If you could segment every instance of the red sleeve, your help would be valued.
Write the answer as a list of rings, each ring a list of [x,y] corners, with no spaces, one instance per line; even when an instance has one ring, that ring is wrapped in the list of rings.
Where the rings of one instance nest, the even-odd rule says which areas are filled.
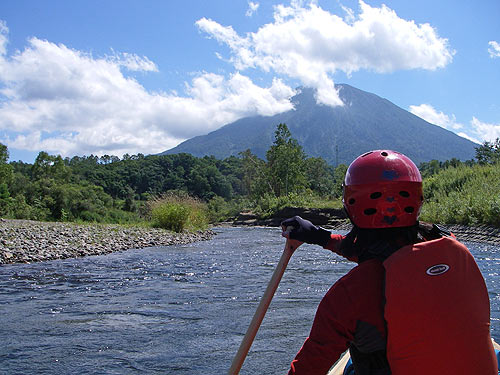
[[[340,252],[340,245],[341,241],[345,238],[345,236],[338,234],[331,234],[331,238],[329,242],[324,246],[324,248],[330,250],[338,255],[339,255],[349,260],[354,262],[358,262],[358,260],[356,256],[352,257],[347,257]]]
[[[326,374],[334,363],[338,360],[343,352],[347,350],[353,338],[356,323],[352,318],[352,302],[346,290],[343,286],[341,280],[333,286],[325,296],[318,307],[311,331],[309,336],[291,364],[288,375],[319,375]]]

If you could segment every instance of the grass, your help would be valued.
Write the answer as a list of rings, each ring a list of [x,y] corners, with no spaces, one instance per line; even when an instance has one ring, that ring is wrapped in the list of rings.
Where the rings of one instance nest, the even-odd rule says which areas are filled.
[[[149,202],[151,214],[151,226],[161,228],[177,232],[203,230],[207,228],[209,222],[207,208],[205,204],[195,198],[182,194],[177,193],[173,194],[168,194],[158,198],[154,198]]]
[[[460,166],[446,169],[424,180],[424,195],[425,201],[420,218],[425,221],[447,224],[460,224],[469,225],[486,224],[500,227],[500,164],[494,165],[475,165],[471,167]]]

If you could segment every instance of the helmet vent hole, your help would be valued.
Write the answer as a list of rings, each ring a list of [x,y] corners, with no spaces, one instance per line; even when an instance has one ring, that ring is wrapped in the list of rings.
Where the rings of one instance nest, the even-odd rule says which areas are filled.
[[[371,152],[368,152],[361,156],[364,157],[365,157],[373,153],[373,151],[369,151]]]
[[[370,197],[372,199],[377,199],[381,197],[382,195],[382,193],[380,192],[375,192],[371,194]]]
[[[354,198],[350,198],[352,199],[349,199],[348,204],[353,205],[355,203],[355,199]]]
[[[404,211],[408,213],[413,213],[414,211],[414,207],[410,206],[408,206],[404,208]]]
[[[399,194],[401,197],[408,198],[410,195],[410,193],[406,191],[400,191]]]
[[[378,211],[374,208],[369,208],[364,210],[364,214],[369,216],[374,214]]]
[[[384,152],[381,153],[382,156],[387,157],[388,155],[388,153],[384,151]]]

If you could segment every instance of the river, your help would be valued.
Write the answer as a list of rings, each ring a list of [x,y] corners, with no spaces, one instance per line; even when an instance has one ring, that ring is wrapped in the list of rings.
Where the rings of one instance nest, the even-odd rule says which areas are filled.
[[[213,240],[186,245],[132,250],[101,256],[26,264],[5,265],[0,267],[0,374],[134,374],[217,375],[226,373],[283,250],[284,242],[277,228],[221,228]],[[286,374],[291,361],[308,334],[317,304],[330,286],[354,265],[316,246],[304,245],[293,256],[240,374]],[[478,243],[466,243],[476,258],[488,284],[492,313],[492,336],[500,343],[500,248]]]

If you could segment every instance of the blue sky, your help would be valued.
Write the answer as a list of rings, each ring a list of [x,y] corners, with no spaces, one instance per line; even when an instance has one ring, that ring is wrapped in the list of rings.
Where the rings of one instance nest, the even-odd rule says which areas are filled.
[[[343,105],[334,88],[334,83],[346,83],[381,96],[425,119],[477,142],[492,141],[500,136],[500,3],[496,0],[469,1],[433,0],[409,1],[355,1],[351,0],[279,1],[202,0],[174,1],[153,0],[141,1],[54,0],[48,1],[5,0],[0,3],[0,142],[8,146],[11,160],[33,161],[40,150],[65,156],[84,155],[115,155],[162,152],[193,136],[205,134],[239,118],[254,115],[272,115],[292,108],[289,100],[299,85],[318,88],[317,101],[328,106]]]

